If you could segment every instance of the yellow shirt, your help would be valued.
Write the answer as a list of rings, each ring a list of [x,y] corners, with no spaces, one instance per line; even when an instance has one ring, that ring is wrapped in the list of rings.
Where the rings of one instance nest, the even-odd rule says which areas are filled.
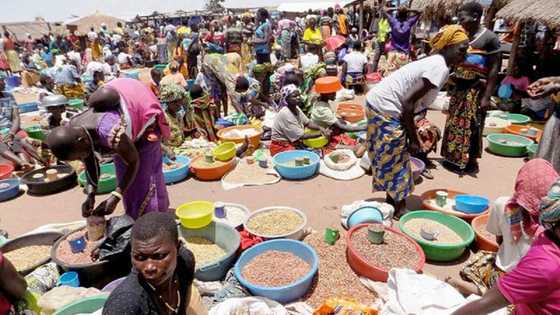
[[[317,29],[313,30],[310,28],[306,28],[305,33],[304,31],[303,41],[306,42],[310,42],[316,44],[320,44],[323,42],[322,35],[320,29],[316,28]]]

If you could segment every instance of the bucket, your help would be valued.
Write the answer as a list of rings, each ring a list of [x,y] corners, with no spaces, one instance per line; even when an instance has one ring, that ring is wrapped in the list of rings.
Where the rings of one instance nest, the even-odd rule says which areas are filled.
[[[59,277],[57,284],[57,286],[79,287],[80,285],[78,274],[75,272],[71,271],[63,274]]]

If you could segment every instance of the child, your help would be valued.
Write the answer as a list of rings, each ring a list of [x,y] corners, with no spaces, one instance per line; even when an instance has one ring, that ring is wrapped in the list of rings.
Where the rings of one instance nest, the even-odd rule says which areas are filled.
[[[86,99],[94,93],[98,88],[104,84],[105,74],[101,71],[94,71],[92,80],[86,84]]]
[[[527,90],[530,83],[527,74],[526,67],[518,63],[513,66],[512,74],[505,77],[502,81],[499,90],[499,95],[501,99],[501,109],[518,113],[521,111],[521,100],[528,97]]]
[[[40,104],[47,109],[47,114],[44,120],[42,121],[42,125],[48,129],[59,127],[63,124],[63,113],[65,112],[67,103],[68,103],[67,98],[62,95],[50,95],[43,98]]]

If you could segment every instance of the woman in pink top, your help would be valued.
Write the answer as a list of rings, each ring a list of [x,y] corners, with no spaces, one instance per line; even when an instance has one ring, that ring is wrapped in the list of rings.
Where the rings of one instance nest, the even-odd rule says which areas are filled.
[[[512,304],[514,305],[514,314],[521,315],[547,315],[560,314],[560,181],[557,181],[550,190],[547,197],[543,198],[541,205],[542,210],[539,220],[546,230],[535,239],[528,253],[523,257],[515,268],[500,278],[496,286],[485,293],[481,299],[469,303],[455,311],[453,315],[487,314]]]

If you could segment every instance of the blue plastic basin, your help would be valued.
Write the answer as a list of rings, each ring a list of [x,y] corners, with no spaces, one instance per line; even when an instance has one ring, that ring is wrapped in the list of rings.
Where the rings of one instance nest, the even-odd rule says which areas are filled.
[[[32,102],[28,103],[20,104],[18,106],[18,109],[20,113],[24,113],[33,112],[38,110],[38,103],[36,102]]]
[[[319,259],[314,249],[308,245],[300,241],[284,239],[263,242],[250,248],[243,253],[235,265],[234,270],[235,275],[239,282],[255,296],[263,296],[283,304],[299,299],[306,294],[312,285],[313,279],[318,270]],[[293,253],[311,265],[311,269],[305,276],[293,283],[282,287],[264,287],[251,284],[242,276],[242,268],[255,257],[263,253],[272,250],[281,251]]]
[[[489,200],[485,197],[474,195],[457,195],[455,198],[455,209],[461,212],[474,214],[483,212],[488,208],[489,204]]]
[[[9,186],[5,188],[0,188],[0,201],[4,201],[13,198],[18,195],[20,189],[19,187],[20,183],[19,179],[15,178],[10,179],[0,180],[0,186],[6,186],[2,184],[8,184]]]
[[[171,184],[179,182],[185,179],[189,175],[190,158],[183,156],[177,156],[175,162],[182,164],[180,167],[173,169],[163,171],[164,175],[165,183],[167,184]]]
[[[273,157],[273,163],[277,172],[279,173],[281,177],[285,179],[298,180],[306,179],[311,177],[318,173],[320,157],[314,152],[302,150],[293,150],[279,153]],[[306,157],[310,159],[310,164],[302,166],[288,165],[288,163],[293,163],[292,161],[298,158],[302,158]]]
[[[374,207],[368,206],[360,208],[351,213],[348,217],[347,222],[348,229],[352,228],[353,226],[358,225],[364,223],[382,223],[383,219],[383,215],[379,209]]]

